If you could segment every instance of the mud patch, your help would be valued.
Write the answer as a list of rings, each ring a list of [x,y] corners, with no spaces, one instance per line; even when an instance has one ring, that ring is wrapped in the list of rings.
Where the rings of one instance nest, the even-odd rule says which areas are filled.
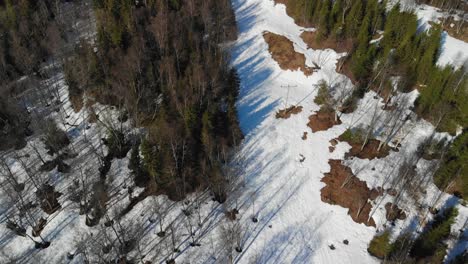
[[[334,126],[337,125],[341,124],[341,121],[338,117],[336,121],[335,118],[335,111],[333,110],[328,110],[321,108],[319,111],[309,117],[309,121],[307,125],[311,128],[313,132],[324,131],[325,131]]]
[[[292,116],[290,115],[295,115],[301,112],[302,112],[303,107],[301,106],[292,106],[285,109],[281,109],[277,112],[276,113],[275,117],[278,119],[282,118],[283,119],[287,119]]]
[[[329,151],[330,153],[334,152],[335,148],[336,150],[336,146],[338,143],[339,142],[335,139],[333,139],[328,142],[332,145],[330,146],[329,147]]]
[[[332,49],[338,53],[349,52],[352,50],[353,45],[353,41],[351,39],[341,40],[343,41],[338,41],[335,39],[330,38],[319,41],[317,39],[317,31],[304,31],[300,36],[307,45],[309,49],[310,48],[316,50]]]
[[[382,146],[379,151],[380,141],[376,139],[372,139],[368,140],[367,144],[362,149],[363,140],[359,139],[354,139],[349,137],[348,132],[346,132],[338,137],[338,140],[346,142],[351,145],[351,149],[345,154],[345,158],[356,157],[362,159],[367,159],[371,160],[377,158],[383,158],[389,155],[391,148],[387,145]]]
[[[338,59],[336,70],[339,73],[344,75],[349,78],[352,82],[353,85],[356,85],[358,82],[357,78],[354,75],[351,70],[350,63],[351,65],[351,59],[350,61],[349,56],[345,56]]]
[[[331,204],[336,204],[349,209],[348,213],[355,222],[359,223],[363,223],[368,226],[376,226],[373,218],[369,218],[372,206],[368,201],[372,196],[372,191],[367,187],[366,182],[360,180],[353,174],[351,169],[341,163],[341,160],[330,160],[329,164],[331,168],[329,173],[325,173],[321,181],[325,183],[325,187],[321,189],[321,201]]]
[[[392,221],[398,220],[396,219],[402,220],[406,219],[406,215],[404,211],[397,206],[389,202],[385,206],[386,212],[386,216],[387,220]]]
[[[281,69],[295,71],[299,69],[307,76],[312,75],[314,69],[307,67],[305,63],[306,61],[304,54],[296,52],[294,48],[293,42],[287,38],[283,36],[269,32],[264,32],[263,36],[269,47],[269,51],[273,58],[279,65]]]

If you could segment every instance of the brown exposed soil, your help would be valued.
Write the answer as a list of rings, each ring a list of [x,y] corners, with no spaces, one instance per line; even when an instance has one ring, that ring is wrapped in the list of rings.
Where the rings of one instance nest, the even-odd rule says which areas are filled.
[[[458,29],[460,21],[454,21],[453,17],[450,17],[442,26],[445,31],[451,36],[457,39],[461,40],[465,42],[468,42],[468,24],[465,20],[465,23]],[[436,23],[432,22],[429,22],[429,24],[433,25]],[[453,28],[450,24],[454,24]]]
[[[304,54],[296,52],[294,49],[293,42],[287,38],[283,36],[269,32],[264,32],[263,36],[269,47],[269,51],[273,58],[279,65],[281,69],[294,71],[299,69],[299,70],[303,71],[306,76],[312,75],[313,69],[305,65],[306,60]]]
[[[39,200],[40,206],[44,212],[48,214],[52,214],[61,208],[61,204],[58,202],[58,198],[62,195],[60,192],[56,192],[53,186],[47,183],[44,183],[36,192],[36,196]]]
[[[346,76],[352,81],[353,85],[356,85],[358,82],[357,78],[354,75],[351,70],[350,65],[351,60],[349,60],[348,56],[343,56],[345,57],[342,57],[338,60],[337,65],[336,71]]]
[[[326,40],[317,41],[317,32],[315,31],[304,31],[301,35],[300,37],[302,38],[309,48],[316,50],[321,49],[332,49],[339,53],[346,52],[350,52],[353,46],[353,41],[352,39],[348,39],[340,41],[332,38],[324,39]]]
[[[336,150],[336,146],[338,143],[339,142],[335,139],[333,139],[329,141],[331,145],[330,147],[329,145],[329,151],[330,153],[334,152],[335,148]]]
[[[283,119],[287,119],[293,115],[297,114],[301,112],[303,108],[302,106],[292,106],[285,109],[281,109],[277,112],[276,113],[276,117],[277,119],[281,118]]]
[[[308,132],[303,132],[302,140],[307,140],[307,138]]]
[[[396,189],[390,188],[386,190],[387,193],[392,196],[396,196],[398,193],[398,191]]]
[[[380,187],[376,188],[378,189],[372,189],[370,193],[370,198],[371,200],[375,200],[378,196],[382,196],[384,194],[384,190]]]
[[[369,217],[372,207],[368,200],[372,198],[373,191],[368,188],[365,182],[360,180],[355,176],[353,174],[350,168],[342,164],[340,160],[330,160],[329,163],[331,168],[330,172],[325,174],[321,181],[325,183],[325,187],[321,189],[321,201],[331,204],[336,204],[349,209],[348,213],[355,222],[359,223],[363,223],[368,226],[375,226],[375,223],[373,219]]]
[[[322,108],[317,112],[309,117],[309,121],[307,125],[311,128],[313,132],[323,131],[327,130],[335,125],[337,125],[341,124],[341,120],[338,118],[335,122],[335,111],[331,110],[327,110]]]
[[[378,148],[381,141],[374,139],[370,139],[363,149],[361,151],[362,142],[352,142],[343,138],[341,135],[338,139],[342,141],[346,142],[351,145],[351,149],[345,154],[345,158],[352,157],[356,157],[362,159],[369,159],[371,160],[377,158],[383,158],[389,155],[391,149],[388,145],[382,146],[379,152]]]
[[[395,205],[391,203],[387,203],[385,206],[386,212],[386,216],[387,220],[391,221],[395,221],[397,219],[402,220],[406,219],[406,215],[404,211],[399,208]]]
[[[239,215],[239,211],[238,210],[234,208],[235,209],[230,210],[232,211],[227,211],[225,214],[228,219],[232,221],[236,220],[237,216],[238,213]]]

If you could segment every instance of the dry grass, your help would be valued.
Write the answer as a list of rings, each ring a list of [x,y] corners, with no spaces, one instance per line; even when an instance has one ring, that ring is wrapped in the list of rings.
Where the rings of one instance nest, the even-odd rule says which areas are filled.
[[[283,119],[287,119],[293,115],[297,114],[301,112],[303,108],[302,106],[290,106],[292,107],[287,107],[289,108],[279,110],[276,114],[276,118],[278,119],[282,118]]]
[[[336,204],[349,209],[348,213],[355,222],[359,223],[363,223],[368,226],[375,226],[375,223],[373,219],[368,217],[373,206],[367,201],[375,198],[379,192],[375,190],[370,190],[367,186],[366,182],[360,180],[353,174],[351,169],[341,163],[341,160],[330,160],[329,163],[331,169],[329,173],[325,173],[325,177],[321,181],[325,183],[325,187],[321,189],[321,201],[331,204]]]
[[[305,65],[306,60],[304,54],[296,52],[294,48],[293,42],[286,37],[269,32],[264,32],[263,36],[269,47],[269,51],[273,58],[279,65],[281,69],[285,70],[289,70],[293,71],[300,70],[307,76],[312,75],[313,69]]]
[[[353,45],[353,41],[352,39],[348,39],[340,41],[337,40],[332,38],[328,38],[320,41],[317,40],[317,32],[315,31],[304,31],[301,35],[301,37],[307,45],[309,49],[310,48],[315,50],[332,49],[339,53],[346,52],[350,52],[352,49]]]
[[[307,125],[311,128],[313,132],[324,131],[325,131],[334,126],[337,125],[341,124],[341,120],[338,118],[335,122],[335,111],[333,110],[329,110],[322,108],[319,111],[309,117],[309,121]]]

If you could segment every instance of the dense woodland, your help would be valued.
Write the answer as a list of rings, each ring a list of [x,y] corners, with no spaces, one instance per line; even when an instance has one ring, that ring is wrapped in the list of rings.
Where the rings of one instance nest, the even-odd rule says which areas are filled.
[[[236,102],[239,91],[239,81],[236,71],[229,66],[229,44],[237,38],[236,22],[229,0],[148,0],[144,1],[126,0],[61,1],[53,0],[0,0],[0,126],[0,165],[3,180],[1,185],[2,197],[12,205],[3,221],[13,234],[32,240],[38,249],[48,248],[53,241],[39,234],[48,222],[48,217],[61,211],[64,196],[76,206],[80,215],[85,216],[85,224],[101,231],[102,237],[93,240],[88,237],[78,241],[77,253],[88,264],[93,257],[105,262],[123,261],[141,238],[135,226],[124,226],[120,221],[137,203],[148,197],[164,194],[176,204],[192,192],[198,198],[208,193],[214,201],[225,203],[234,182],[225,166],[243,137],[237,118]],[[167,205],[154,202],[150,217],[158,216],[159,237],[166,238],[168,264],[178,251],[182,231],[173,226],[166,226],[163,219],[168,212]],[[129,175],[122,176],[131,180],[129,186],[115,186],[111,166],[127,156]],[[126,208],[112,209],[112,195],[120,196],[122,187],[130,202]],[[186,208],[183,225],[193,230],[191,211],[196,209]],[[85,118],[80,124],[72,123],[70,110]],[[59,181],[71,181],[69,189],[56,191]],[[61,99],[62,84],[66,84],[69,100]],[[12,163],[21,164],[24,176],[12,169]],[[200,208],[198,204],[198,230],[202,228]],[[90,158],[97,161],[91,165],[79,163]],[[132,196],[134,187],[143,190],[139,195]],[[59,178],[50,176],[56,167]],[[94,109],[103,107],[108,110],[97,113]],[[33,228],[32,237],[27,233],[26,228]],[[63,108],[69,101],[73,109]],[[100,230],[103,222],[110,228]],[[196,230],[190,233],[194,243]],[[119,114],[115,118],[110,116],[110,112]],[[87,135],[89,128],[96,134]]]
[[[236,35],[235,19],[229,1],[146,1],[142,2],[127,0],[103,1],[93,0],[97,26],[96,42],[81,39],[69,57],[58,53],[58,45],[65,42],[66,28],[57,21],[56,1],[20,1],[16,4],[8,0],[2,3],[1,20],[2,40],[0,48],[1,59],[0,70],[1,78],[12,82],[3,82],[2,94],[13,95],[16,91],[7,88],[16,86],[13,81],[21,76],[30,75],[41,78],[39,68],[53,55],[63,66],[71,100],[76,111],[82,110],[86,98],[105,104],[117,107],[138,126],[146,127],[149,134],[141,140],[129,140],[126,136],[109,130],[109,141],[116,146],[117,151],[128,150],[132,144],[140,144],[143,160],[134,165],[140,180],[151,176],[151,181],[139,184],[150,184],[161,192],[167,192],[174,200],[201,186],[209,186],[216,191],[217,200],[224,201],[222,173],[222,164],[226,162],[232,150],[242,137],[237,120],[235,104],[238,93],[238,78],[235,70],[229,68],[227,54],[219,45],[235,39]],[[2,96],[0,104],[1,127],[5,135],[30,132],[25,120],[21,104],[10,96]]]

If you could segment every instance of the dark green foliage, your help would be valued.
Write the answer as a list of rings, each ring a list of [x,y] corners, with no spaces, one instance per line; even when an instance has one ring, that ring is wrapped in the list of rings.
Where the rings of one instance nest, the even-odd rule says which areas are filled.
[[[390,231],[385,231],[385,232],[379,235],[374,236],[374,237],[371,241],[368,248],[368,252],[372,255],[378,258],[383,259],[387,257],[391,251],[390,235]]]
[[[458,213],[457,209],[453,207],[447,209],[441,214],[437,216],[428,229],[423,232],[416,240],[410,252],[411,256],[417,259],[420,259],[432,256],[434,256],[441,247],[445,246],[440,244],[448,237],[450,233],[450,228],[452,224],[453,224]]]
[[[340,140],[348,142],[357,144],[361,144],[364,140],[364,136],[365,132],[360,128],[354,128],[352,129],[347,129],[339,138]]]
[[[134,178],[135,184],[140,187],[142,187],[146,186],[146,185],[149,180],[149,176],[142,163],[140,155],[140,141],[136,141],[132,146],[128,167],[131,171]]]
[[[468,131],[465,130],[463,133],[456,138],[443,158],[443,162],[437,171],[434,176],[434,182],[439,188],[443,190],[453,181],[456,183],[455,187],[457,192],[464,198],[468,197]]]
[[[53,120],[46,120],[45,124],[44,125],[44,134],[42,140],[47,150],[49,155],[51,155],[58,154],[60,150],[69,145],[70,141],[66,132],[59,128]]]
[[[322,3],[319,16],[318,31],[318,37],[317,41],[319,41],[327,37],[331,29],[331,27],[332,21],[330,20],[331,16],[330,17],[331,5],[331,0],[326,0]]]
[[[323,80],[320,80],[318,86],[318,93],[316,97],[314,98],[314,102],[319,105],[323,105],[329,103],[330,99],[329,88],[327,82]]]

